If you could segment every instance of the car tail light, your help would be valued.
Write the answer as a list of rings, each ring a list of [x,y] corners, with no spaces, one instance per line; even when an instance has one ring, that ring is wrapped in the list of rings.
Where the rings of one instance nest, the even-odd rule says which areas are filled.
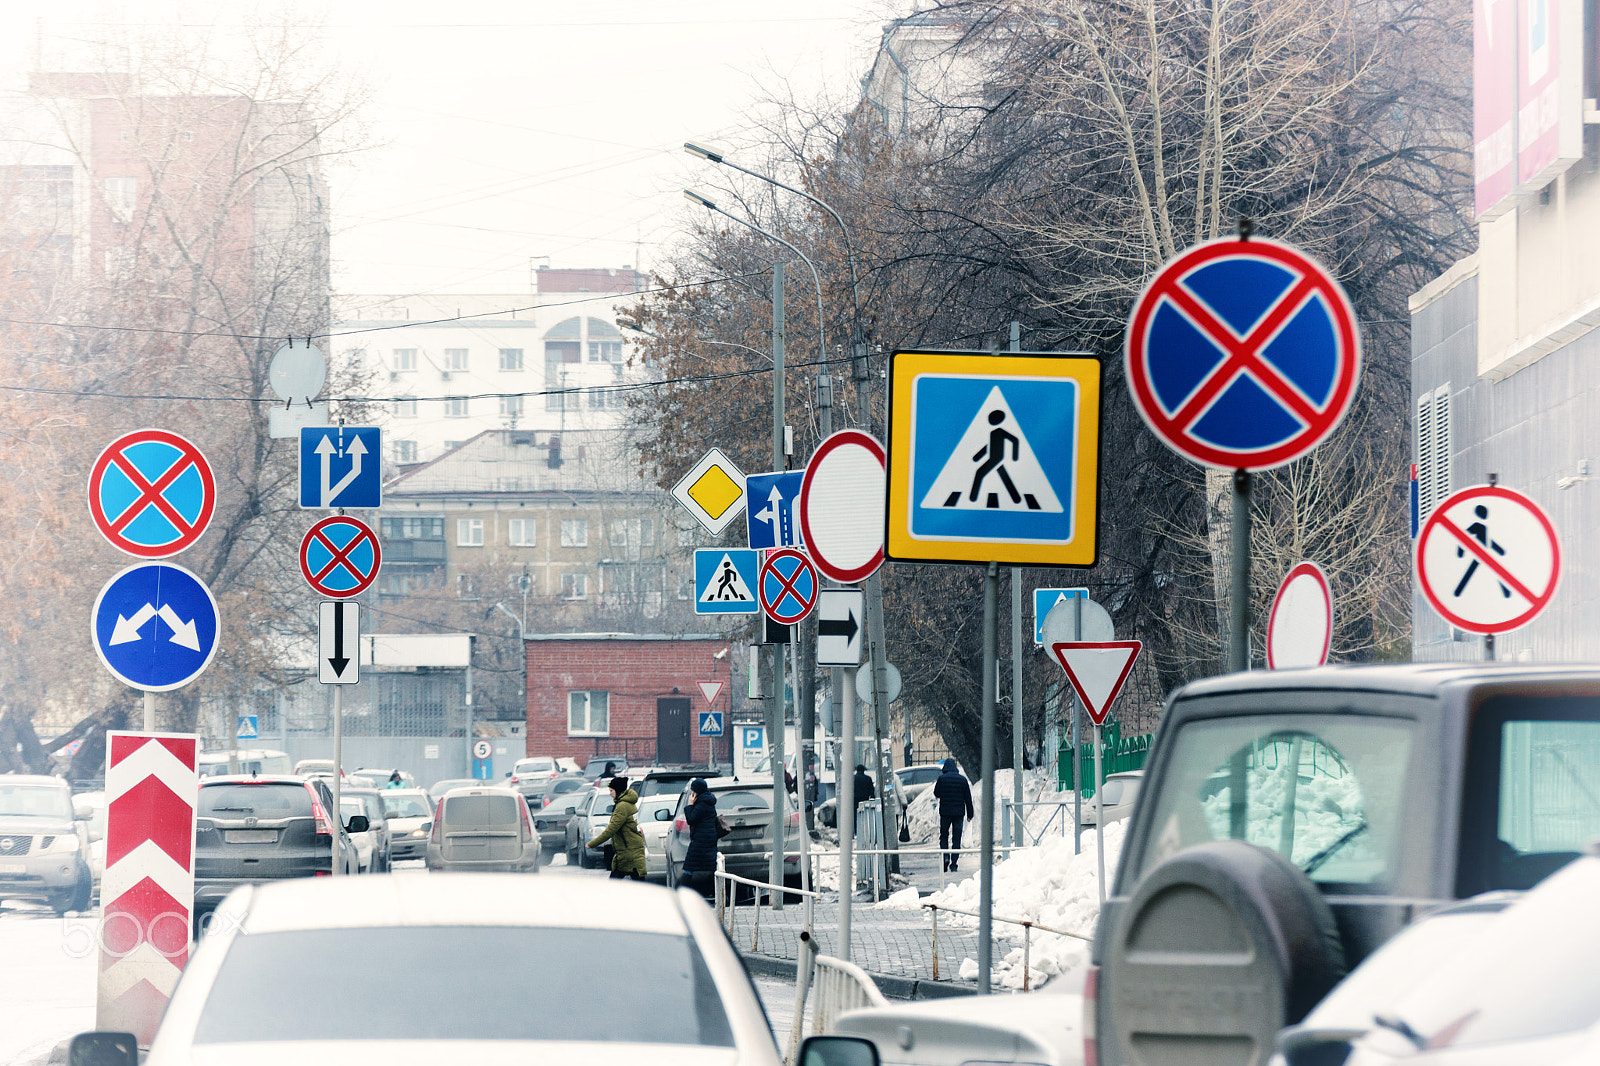
[[[315,820],[314,832],[318,835],[331,836],[331,826],[326,814],[314,790],[308,785],[307,787],[312,796],[313,815]]]
[[[442,844],[442,837],[443,807],[444,801],[441,797],[437,804],[430,835],[430,842],[434,844]]]
[[[796,810],[789,812],[786,818],[786,825],[791,828],[800,826],[800,812]]]
[[[319,871],[314,871],[313,876],[316,877],[323,877],[332,876],[330,871]]]
[[[519,808],[521,827],[521,838],[523,842],[531,841],[533,833],[530,814],[526,802],[519,804]]]
[[[1083,1016],[1082,1029],[1084,1036],[1083,1059],[1084,1066],[1098,1066],[1097,1025],[1097,1000],[1099,967],[1091,965],[1086,972],[1082,995]]]
[[[520,778],[514,774],[510,778],[510,783],[513,787],[518,784],[520,780]]]
[[[674,830],[681,833],[688,831],[688,826],[686,820],[680,816],[674,820]]]

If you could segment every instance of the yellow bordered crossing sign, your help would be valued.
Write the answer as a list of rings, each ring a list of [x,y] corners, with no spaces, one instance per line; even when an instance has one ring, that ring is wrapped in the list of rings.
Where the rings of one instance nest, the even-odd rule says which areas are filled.
[[[890,376],[886,555],[892,560],[1086,567],[1097,562],[1098,488],[1102,370],[1097,358],[1044,353],[933,351],[897,351],[891,356]]]

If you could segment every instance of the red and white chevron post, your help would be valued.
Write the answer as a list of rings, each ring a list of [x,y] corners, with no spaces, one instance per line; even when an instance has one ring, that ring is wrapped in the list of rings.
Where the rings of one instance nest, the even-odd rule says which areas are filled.
[[[198,785],[197,760],[200,739],[193,734],[108,733],[106,857],[103,877],[97,1012],[97,1029],[132,1032],[141,1046],[148,1047],[189,955],[194,883],[193,863]]]

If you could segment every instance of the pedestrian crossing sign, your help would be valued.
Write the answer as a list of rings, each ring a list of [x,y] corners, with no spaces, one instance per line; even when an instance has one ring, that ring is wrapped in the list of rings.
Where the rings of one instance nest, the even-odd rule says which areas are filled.
[[[695,553],[695,610],[697,614],[757,614],[760,610],[755,592],[760,566],[758,552],[751,549],[698,549]]]
[[[898,351],[891,358],[886,552],[889,559],[925,562],[996,562],[1013,565],[1088,567],[1097,561],[1101,369],[1097,358],[1033,353]]]

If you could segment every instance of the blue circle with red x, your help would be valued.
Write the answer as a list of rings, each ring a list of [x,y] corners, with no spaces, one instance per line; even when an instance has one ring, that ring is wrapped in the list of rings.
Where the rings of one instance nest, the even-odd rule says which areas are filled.
[[[770,554],[762,567],[758,583],[758,594],[763,611],[776,622],[783,624],[795,624],[808,615],[815,605],[820,585],[814,564],[802,553],[793,549],[781,549]]]

